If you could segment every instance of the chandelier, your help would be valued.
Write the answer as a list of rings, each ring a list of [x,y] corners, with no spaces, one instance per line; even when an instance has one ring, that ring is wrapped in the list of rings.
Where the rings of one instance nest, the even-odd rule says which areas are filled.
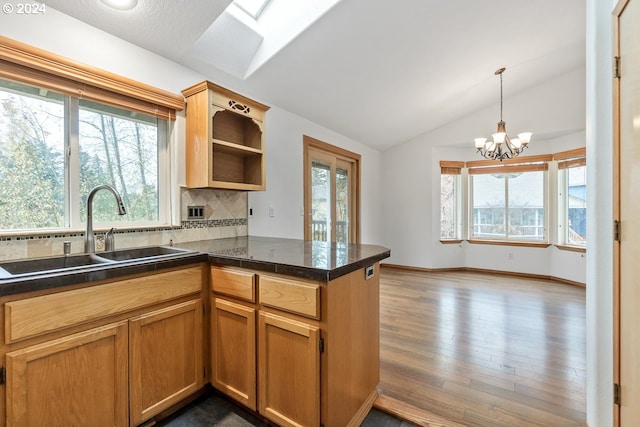
[[[500,76],[500,120],[497,125],[497,132],[492,135],[492,140],[488,141],[487,138],[476,138],[474,139],[477,152],[486,159],[503,161],[517,156],[522,153],[530,141],[532,133],[528,132],[519,133],[517,138],[512,139],[507,135],[505,123],[502,118],[503,111],[502,75],[506,68],[500,68],[494,74]]]

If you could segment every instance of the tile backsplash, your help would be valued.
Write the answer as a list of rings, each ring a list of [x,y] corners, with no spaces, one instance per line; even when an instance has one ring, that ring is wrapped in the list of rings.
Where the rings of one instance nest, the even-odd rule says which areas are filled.
[[[181,225],[153,228],[142,228],[115,230],[115,248],[123,248],[153,245],[168,245],[171,241],[175,243],[228,237],[243,236],[248,234],[247,208],[248,196],[246,192],[208,189],[187,189],[181,188]],[[59,255],[63,253],[63,241],[71,241],[71,253],[80,253],[84,251],[84,233],[76,230],[67,232],[61,230],[54,233],[46,233],[11,235],[4,236],[0,229],[0,260],[4,260]],[[187,220],[188,205],[204,206],[203,219]],[[94,225],[96,232],[96,251],[103,250],[104,231]]]

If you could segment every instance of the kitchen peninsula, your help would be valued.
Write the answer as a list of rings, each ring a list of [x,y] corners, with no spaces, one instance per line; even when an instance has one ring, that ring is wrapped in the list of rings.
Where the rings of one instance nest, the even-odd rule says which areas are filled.
[[[208,254],[211,265],[211,385],[281,426],[358,426],[365,418],[377,396],[376,388],[379,381],[379,261],[391,255],[389,250],[379,246],[317,242],[259,237],[240,237],[183,244],[179,247]]]
[[[376,397],[379,378],[379,262],[391,254],[385,247],[245,236],[178,244],[174,247],[137,248],[95,254],[111,261],[25,273],[25,262],[35,265],[58,265],[52,262],[34,259],[5,264],[16,273],[5,272],[0,278],[0,316],[5,324],[0,330],[0,352],[6,384],[0,388],[0,425],[45,425],[54,418],[66,425],[94,425],[107,420],[111,425],[135,426],[164,414],[211,382],[216,389],[281,426],[358,426],[366,416]],[[129,258],[135,254],[154,254],[146,257]]]

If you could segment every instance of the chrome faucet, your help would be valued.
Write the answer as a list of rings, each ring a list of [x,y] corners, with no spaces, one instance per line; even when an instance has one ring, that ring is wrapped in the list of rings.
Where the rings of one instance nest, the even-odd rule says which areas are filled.
[[[118,207],[118,215],[125,215],[126,211],[120,194],[112,187],[108,185],[100,185],[93,188],[88,195],[87,204],[87,225],[84,242],[84,247],[85,253],[95,253],[95,237],[93,231],[92,205],[94,196],[97,191],[104,189],[110,191],[115,196]]]

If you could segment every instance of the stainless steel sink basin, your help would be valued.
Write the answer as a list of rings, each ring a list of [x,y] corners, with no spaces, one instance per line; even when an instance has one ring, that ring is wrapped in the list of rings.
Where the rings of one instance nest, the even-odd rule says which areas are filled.
[[[104,265],[116,265],[127,262],[160,260],[192,254],[194,251],[165,246],[150,246],[145,247],[125,249],[108,252],[39,258],[35,258],[23,260],[0,262],[0,279],[4,279],[43,274],[50,274],[89,268]]]
[[[188,250],[165,246],[150,246],[148,247],[133,248],[127,249],[117,250],[110,252],[104,252],[97,254],[100,257],[113,261],[125,261],[152,258],[174,256],[184,254],[189,254],[194,252]]]
[[[60,256],[55,257],[39,258],[15,261],[9,261],[0,263],[0,277],[27,275],[30,274],[38,274],[53,271],[71,269],[99,264],[111,263],[110,260],[101,258],[91,254],[82,254],[78,255]]]

